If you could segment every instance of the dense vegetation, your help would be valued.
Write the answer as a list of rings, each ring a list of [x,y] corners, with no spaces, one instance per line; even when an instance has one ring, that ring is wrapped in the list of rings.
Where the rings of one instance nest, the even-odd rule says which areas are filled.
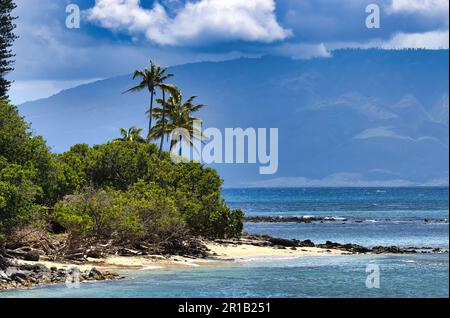
[[[13,70],[12,64],[14,55],[10,49],[16,37],[13,31],[15,27],[14,20],[17,19],[10,14],[16,8],[16,4],[11,0],[2,0],[0,3],[0,98],[7,98],[7,92],[11,82],[6,79],[6,75]]]
[[[169,151],[178,144],[180,156],[182,144],[193,146],[193,139],[202,139],[203,135],[192,126],[196,118],[192,115],[205,105],[194,104],[194,95],[184,101],[181,93],[174,84],[165,83],[175,75],[168,73],[168,68],[161,67],[150,61],[150,69],[136,70],[132,79],[140,79],[139,83],[126,92],[147,91],[150,95],[148,138],[141,137],[142,130],[135,127],[120,130],[122,137],[104,144],[91,147],[85,144],[74,145],[69,151],[61,154],[52,153],[42,138],[32,135],[28,125],[19,114],[17,108],[9,103],[7,93],[10,84],[4,76],[12,70],[13,54],[10,49],[15,38],[12,11],[15,7],[13,1],[5,0],[0,5],[0,179],[0,255],[8,244],[17,245],[16,234],[24,228],[37,228],[54,234],[67,233],[67,246],[73,251],[96,242],[113,242],[116,246],[137,245],[142,243],[159,244],[165,242],[173,246],[191,237],[223,238],[240,236],[243,226],[243,211],[232,211],[225,205],[220,192],[222,181],[215,171],[196,163],[173,163],[169,154],[163,151],[164,140],[179,130],[183,130],[170,144]],[[155,100],[160,106],[154,108],[155,97],[159,91],[161,98]],[[154,139],[159,143],[159,147],[151,143]]]
[[[155,242],[169,239],[175,235],[191,235],[214,238],[239,236],[242,230],[243,212],[231,211],[223,202],[220,191],[222,181],[216,171],[196,163],[173,163],[168,153],[159,151],[157,146],[139,138],[139,131],[124,132],[124,138],[91,147],[84,144],[75,145],[67,153],[53,154],[47,147],[44,140],[31,134],[28,126],[20,116],[16,108],[4,99],[0,101],[0,238],[5,242],[14,230],[26,226],[45,227],[51,230],[50,224],[56,224],[69,233],[71,238],[107,239],[125,243],[138,241]]]

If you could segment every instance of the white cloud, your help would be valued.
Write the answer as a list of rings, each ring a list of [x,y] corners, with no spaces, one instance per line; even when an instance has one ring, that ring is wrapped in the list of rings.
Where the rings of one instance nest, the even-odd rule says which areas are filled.
[[[357,139],[362,139],[360,140],[375,138],[385,138],[398,139],[413,142],[418,142],[429,141],[438,143],[445,147],[447,146],[438,139],[430,136],[423,136],[416,138],[404,135],[397,134],[393,129],[393,127],[378,127],[376,128],[370,128],[363,131],[359,133],[352,138]]]
[[[383,180],[366,180],[363,175],[358,173],[348,173],[344,172],[342,173],[338,173],[332,174],[321,179],[310,179],[303,177],[284,177],[261,181],[250,182],[245,184],[246,186],[255,187],[333,187],[374,187],[393,186],[397,187],[404,186],[414,186],[420,184],[406,180],[401,179]]]
[[[267,43],[284,39],[290,36],[292,32],[281,27],[275,18],[275,0],[248,0],[244,1],[238,0],[202,0],[195,2],[187,2],[184,7],[177,10],[172,18],[163,6],[156,2],[152,9],[146,9],[142,7],[139,0],[96,0],[95,6],[87,12],[88,18],[106,28],[117,31],[127,31],[132,34],[144,34],[146,38],[157,44],[166,45],[198,44],[204,41],[215,41],[240,40]]]
[[[391,4],[388,8],[388,12],[393,13],[410,13],[433,14],[444,14],[448,13],[449,7],[449,0],[393,0]]]
[[[389,39],[384,40],[379,38],[370,40],[365,42],[331,42],[326,44],[326,46],[329,50],[333,50],[345,48],[358,48],[362,49],[379,48],[388,50],[403,49],[427,49],[431,50],[444,49],[449,49],[449,30],[436,30],[438,31],[433,31],[418,33],[405,33],[401,32],[394,35]]]
[[[381,138],[391,138],[407,140],[414,141],[414,139],[408,136],[404,136],[396,134],[392,129],[392,127],[379,127],[375,128],[370,128],[363,131],[352,138],[356,139],[360,139]]]
[[[283,177],[260,181],[244,183],[245,186],[254,187],[284,188],[288,187],[399,187],[422,186],[448,186],[448,176],[446,179],[445,177],[431,180],[424,182],[416,182],[399,178],[384,180],[370,180],[360,173],[342,172],[338,173],[332,174],[320,179],[310,179],[303,177]]]
[[[433,31],[421,33],[399,33],[394,36],[389,40],[382,42],[379,46],[385,49],[399,49],[412,48],[423,49],[421,48],[430,49],[449,49],[449,30],[445,31]]]

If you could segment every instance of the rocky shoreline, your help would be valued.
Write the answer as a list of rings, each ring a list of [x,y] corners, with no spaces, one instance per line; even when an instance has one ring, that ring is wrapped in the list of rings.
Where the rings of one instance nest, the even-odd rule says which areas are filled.
[[[345,222],[348,220],[346,218],[330,217],[323,217],[313,216],[309,217],[299,216],[301,217],[295,216],[249,216],[244,218],[244,221],[250,223],[302,223],[325,222],[334,222],[338,221]]]
[[[67,269],[53,267],[49,268],[42,264],[20,264],[4,257],[0,256],[0,291],[3,290],[18,288],[26,288],[43,285],[63,284],[67,282],[69,277],[71,283],[79,283],[89,281],[99,281],[112,280],[122,278],[116,273],[106,271],[102,272],[93,267],[84,271],[78,271],[76,267],[71,267]]]
[[[403,248],[396,246],[384,246],[366,247],[356,244],[344,244],[328,241],[324,244],[316,244],[310,240],[306,240],[302,241],[293,239],[289,239],[277,238],[266,235],[258,235],[244,234],[241,239],[215,240],[216,243],[225,244],[244,245],[242,244],[264,247],[270,247],[283,249],[288,248],[295,249],[305,247],[315,247],[330,250],[339,250],[354,254],[366,254],[370,253],[377,254],[406,254],[429,253],[445,253],[449,251],[440,248],[426,247],[413,247]]]
[[[148,258],[152,249],[148,246],[135,246],[134,249],[116,246],[110,251],[103,250],[99,253],[93,253],[93,247],[81,252],[79,257],[62,259],[61,267],[47,266],[37,262],[48,259],[48,255],[40,254],[37,250],[21,246],[21,249],[9,250],[8,255],[0,254],[0,290],[19,288],[28,288],[41,285],[64,284],[73,274],[73,269],[78,271],[79,282],[113,280],[121,278],[118,273],[106,271],[101,272],[96,267],[85,267],[90,264],[87,258],[104,259],[109,255],[115,255],[116,257],[133,258],[139,257]],[[258,247],[265,247],[275,250],[283,250],[302,251],[302,249],[315,248],[321,249],[325,253],[330,253],[334,251],[341,251],[345,254],[407,254],[430,253],[449,253],[441,248],[425,247],[413,247],[403,248],[396,246],[384,246],[366,247],[356,244],[344,244],[328,241],[323,244],[316,244],[310,240],[299,241],[301,240],[279,238],[263,235],[244,234],[240,239],[219,239],[211,241],[205,240],[196,240],[194,244],[186,244],[191,248],[179,250],[176,254],[171,252],[171,256],[184,256],[200,260],[218,256],[206,247],[210,243],[226,246],[248,245]],[[75,266],[68,265],[73,263],[80,264],[85,270],[81,271]],[[160,258],[167,260],[168,255],[161,255]]]
[[[326,216],[325,217],[319,216],[248,216],[244,218],[244,222],[251,223],[312,223],[319,222],[317,223],[332,222],[350,222],[361,223],[365,220],[357,219],[352,219],[350,220],[344,217],[340,217]],[[450,220],[446,219],[432,220],[426,218],[420,221],[424,223],[439,223],[448,224]],[[388,222],[393,222],[389,219],[382,220]]]

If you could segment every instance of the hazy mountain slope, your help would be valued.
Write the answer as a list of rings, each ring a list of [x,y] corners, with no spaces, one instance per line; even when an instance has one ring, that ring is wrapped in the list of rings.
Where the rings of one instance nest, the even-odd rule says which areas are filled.
[[[448,51],[357,51],[335,51],[331,59],[295,60],[277,57],[266,57],[259,59],[244,59],[213,63],[205,62],[174,67],[174,82],[181,87],[185,95],[199,95],[198,101],[210,105],[201,114],[206,127],[279,127],[279,172],[272,176],[259,176],[256,165],[222,165],[218,167],[228,186],[237,186],[253,182],[252,185],[269,185],[268,179],[282,178],[284,185],[301,185],[305,178],[319,180],[338,173],[335,179],[352,177],[372,181],[407,180],[418,183],[428,182],[435,179],[448,180]],[[121,95],[121,92],[132,86],[131,76],[121,76],[67,90],[49,98],[21,105],[20,110],[33,125],[34,131],[45,136],[55,151],[63,151],[76,142],[99,143],[117,137],[119,128],[134,125],[147,128],[147,121],[144,114],[148,104],[147,93]]]

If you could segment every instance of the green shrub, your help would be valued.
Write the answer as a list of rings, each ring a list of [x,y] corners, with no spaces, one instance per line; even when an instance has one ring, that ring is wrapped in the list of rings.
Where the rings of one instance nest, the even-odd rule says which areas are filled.
[[[221,190],[222,180],[214,169],[206,168],[202,165],[197,163],[186,163],[174,164],[166,153],[160,160],[157,149],[154,145],[131,142],[111,142],[91,148],[80,145],[61,155],[63,161],[71,166],[73,171],[84,186],[91,185],[97,188],[110,187],[128,194],[134,196],[134,200],[128,199],[137,208],[141,208],[146,204],[147,211],[152,211],[143,222],[149,228],[155,228],[151,231],[147,229],[146,233],[157,233],[157,226],[163,233],[165,224],[161,219],[167,214],[168,227],[177,227],[173,214],[178,215],[192,234],[215,238],[220,237],[232,237],[239,236],[242,231],[243,216],[241,211],[230,211],[221,197]],[[156,213],[155,209],[150,207],[155,199],[160,203],[159,209],[165,212],[154,215],[155,223],[150,222],[152,213]]]
[[[36,197],[40,196],[41,188],[33,184],[32,181],[35,175],[35,170],[23,167],[17,164],[8,164],[5,158],[0,157],[0,233],[8,234],[14,227],[32,222],[35,218],[40,207],[35,203]]]
[[[137,181],[147,174],[151,161],[157,160],[156,154],[157,150],[155,146],[150,144],[142,144],[134,142],[112,142],[102,145],[96,146],[85,156],[85,172],[89,182],[96,187],[103,187],[107,186],[122,190],[126,190]]]
[[[158,241],[170,235],[171,231],[184,228],[184,223],[173,202],[160,187],[155,184],[148,184],[139,181],[127,192],[109,189],[102,189],[98,190],[88,189],[78,195],[69,196],[55,206],[54,217],[74,236],[87,236],[105,239],[112,238],[123,241],[144,240]]]
[[[33,178],[33,183],[41,187],[43,195],[37,198],[37,203],[42,204],[50,205],[54,204],[57,197],[55,186],[58,182],[58,172],[55,168],[55,156],[51,153],[42,137],[37,137],[32,135],[27,124],[19,114],[16,107],[4,100],[0,100],[0,155],[4,158],[11,164],[17,164],[35,171]]]
[[[125,211],[125,207],[121,199],[121,193],[114,190],[102,190],[86,189],[83,193],[75,195],[67,196],[64,201],[59,202],[55,205],[54,214],[55,218],[59,222],[75,236],[85,236],[101,238],[110,238],[121,233],[129,233],[130,237],[140,232],[139,223],[135,219],[136,216],[130,211]]]
[[[81,236],[116,237],[123,240],[144,239],[155,241],[170,237],[171,234],[188,230],[191,234],[214,238],[239,236],[242,231],[242,221],[243,215],[241,211],[230,211],[221,197],[222,181],[216,171],[197,163],[186,163],[174,164],[166,152],[159,158],[158,149],[154,144],[133,142],[111,142],[93,147],[83,144],[73,146],[69,151],[59,155],[52,154],[42,138],[33,136],[29,130],[29,126],[18,113],[17,108],[6,101],[0,99],[0,232],[17,225],[33,222],[44,207],[54,207],[56,219],[73,234]]]
[[[132,210],[137,211],[143,229],[145,239],[156,241],[164,239],[171,236],[175,232],[184,232],[186,225],[183,217],[179,212],[172,196],[167,191],[155,183],[146,183],[142,179],[130,188],[125,194],[127,201],[127,207]]]

